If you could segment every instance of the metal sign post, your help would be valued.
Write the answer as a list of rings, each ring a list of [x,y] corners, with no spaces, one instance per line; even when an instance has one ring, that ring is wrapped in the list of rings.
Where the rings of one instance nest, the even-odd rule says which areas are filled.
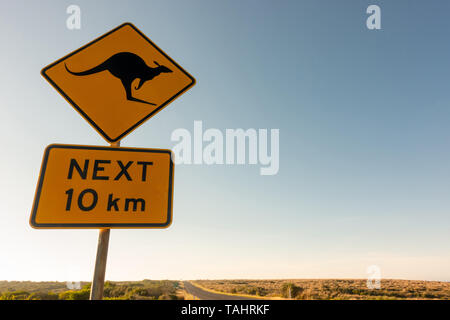
[[[109,243],[110,233],[110,229],[100,229],[99,232],[97,251],[95,266],[93,279],[91,287],[90,300],[100,300],[103,298],[103,294],[105,277],[107,258]],[[111,147],[120,147],[120,141],[113,143],[111,143]]]
[[[108,248],[110,233],[110,229],[100,229],[98,243],[96,260],[94,273],[90,296],[90,300],[100,300],[103,298],[103,294],[105,275],[107,258]]]

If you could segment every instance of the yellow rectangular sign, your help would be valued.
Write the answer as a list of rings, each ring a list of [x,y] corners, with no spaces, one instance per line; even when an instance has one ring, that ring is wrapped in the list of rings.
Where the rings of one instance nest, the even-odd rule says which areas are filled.
[[[158,149],[121,148],[54,144],[47,147],[45,151],[32,211],[30,219],[31,226],[35,228],[164,228],[169,226],[172,220],[173,176],[174,169],[170,150]]]

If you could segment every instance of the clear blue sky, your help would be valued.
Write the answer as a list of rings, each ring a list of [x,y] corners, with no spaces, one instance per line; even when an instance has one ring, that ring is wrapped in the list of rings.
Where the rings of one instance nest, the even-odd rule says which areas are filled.
[[[194,120],[202,120],[204,128],[280,128],[280,172],[274,176],[259,176],[259,166],[191,165],[177,166],[175,173],[174,222],[168,230],[112,230],[106,277],[111,280],[225,278],[365,278],[367,266],[379,265],[383,277],[409,279],[450,280],[450,55],[448,1],[340,1],[173,0],[167,1],[12,1],[0,3],[0,36],[3,40],[0,55],[0,128],[3,150],[0,159],[0,280],[91,280],[98,234],[96,230],[32,230],[28,221],[44,148],[51,143],[106,145],[104,141],[39,74],[41,68],[124,22],[131,21],[197,79],[195,87],[125,139],[122,146],[168,148],[175,146],[169,136],[177,127],[192,130]],[[382,14],[382,30],[371,31],[366,28],[366,8],[371,4],[380,5]],[[82,29],[71,31],[66,28],[66,7],[78,3],[82,13]]]

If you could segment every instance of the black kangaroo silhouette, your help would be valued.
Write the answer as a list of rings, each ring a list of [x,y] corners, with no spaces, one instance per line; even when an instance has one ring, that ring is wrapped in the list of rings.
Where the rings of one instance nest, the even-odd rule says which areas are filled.
[[[139,83],[135,88],[136,90],[140,89],[145,82],[151,80],[162,73],[170,73],[173,71],[165,66],[159,65],[155,60],[154,63],[158,66],[154,68],[148,66],[143,59],[134,53],[126,52],[122,52],[115,54],[97,66],[87,70],[79,72],[70,71],[65,63],[66,70],[73,75],[78,76],[84,76],[93,74],[107,70],[114,76],[120,79],[125,90],[127,100],[144,103],[152,105],[156,105],[156,104],[139,99],[132,96],[132,83],[135,79],[139,79]]]

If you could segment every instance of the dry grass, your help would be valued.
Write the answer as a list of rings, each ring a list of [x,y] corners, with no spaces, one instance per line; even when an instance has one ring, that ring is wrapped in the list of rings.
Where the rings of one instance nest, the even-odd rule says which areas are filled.
[[[291,296],[295,299],[346,299],[368,300],[379,299],[385,300],[390,299],[450,299],[450,282],[425,281],[407,280],[397,280],[385,279],[381,280],[381,289],[368,289],[365,279],[294,279],[290,280],[198,280],[194,282],[207,289],[225,293],[251,295],[266,297],[287,297],[286,288],[291,286],[293,294]]]
[[[0,300],[88,300],[90,293],[90,283],[82,283],[81,289],[69,289],[64,282],[60,282],[0,281]],[[142,281],[126,281],[116,282],[106,281],[104,289],[104,299],[113,300],[176,300],[185,298],[179,281],[159,280],[144,280]]]

